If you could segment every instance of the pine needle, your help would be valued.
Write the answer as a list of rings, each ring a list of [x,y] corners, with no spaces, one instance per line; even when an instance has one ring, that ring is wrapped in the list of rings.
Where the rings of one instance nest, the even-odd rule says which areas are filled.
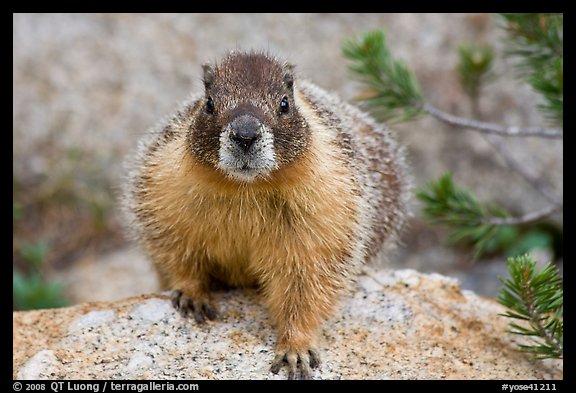
[[[522,351],[532,354],[534,359],[555,358],[559,359],[563,358],[563,290],[562,279],[557,269],[550,263],[540,270],[536,271],[536,262],[527,254],[514,258],[509,258],[507,262],[509,278],[505,279],[500,278],[504,285],[498,298],[499,302],[509,309],[503,316],[524,322],[522,325],[515,323],[510,323],[508,331],[512,334],[522,335],[532,337],[533,345],[519,345]]]

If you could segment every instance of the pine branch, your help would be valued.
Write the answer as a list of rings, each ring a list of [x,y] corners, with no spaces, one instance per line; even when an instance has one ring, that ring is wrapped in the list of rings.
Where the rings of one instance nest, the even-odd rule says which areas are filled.
[[[529,13],[527,14],[499,14],[504,23],[504,27],[508,32],[508,55],[514,56],[519,60],[518,67],[520,74],[544,99],[544,103],[538,107],[548,114],[549,120],[561,125],[563,121],[563,14],[543,13]]]
[[[484,44],[474,43],[468,43],[459,47],[459,63],[457,69],[463,90],[469,95],[473,115],[478,119],[482,117],[479,103],[479,95],[482,87],[490,77],[493,55],[492,48]],[[539,211],[531,212],[519,217],[491,218],[485,220],[485,224],[500,225],[515,225],[527,223],[541,219],[562,209],[561,199],[539,178],[532,175],[527,171],[525,165],[517,162],[503,145],[499,137],[491,134],[483,134],[484,139],[490,143],[510,168],[517,172],[536,190],[554,203]]]
[[[343,55],[353,62],[349,67],[359,80],[369,87],[360,98],[372,109],[372,113],[379,121],[404,121],[413,119],[422,114],[421,108],[414,104],[422,102],[422,95],[415,77],[407,65],[403,62],[393,58],[386,44],[386,38],[384,32],[380,30],[374,30],[365,34],[361,40],[350,39],[343,43]]]
[[[510,310],[500,315],[525,322],[529,326],[510,323],[508,332],[533,337],[533,345],[520,345],[520,350],[533,354],[535,359],[554,358],[563,358],[563,299],[562,280],[558,272],[551,264],[547,264],[542,270],[536,272],[536,262],[528,255],[507,259],[509,278],[505,279],[500,278],[504,285],[497,300]]]
[[[359,40],[346,40],[343,50],[345,56],[353,62],[348,66],[368,88],[359,98],[369,105],[373,114],[380,120],[409,120],[426,113],[448,124],[481,132],[486,138],[501,154],[511,168],[515,170],[535,188],[551,201],[552,205],[541,210],[513,218],[507,211],[492,205],[478,202],[470,192],[455,187],[449,174],[420,190],[416,196],[425,203],[424,213],[432,222],[449,226],[451,230],[448,240],[455,241],[467,240],[474,245],[475,257],[488,250],[494,250],[510,244],[510,236],[518,236],[518,232],[513,225],[521,224],[541,219],[562,209],[562,200],[540,180],[526,171],[521,163],[517,163],[498,142],[494,135],[563,139],[563,128],[558,128],[505,126],[452,115],[435,107],[424,98],[412,73],[404,63],[393,59],[386,45],[384,33],[380,31],[371,31]],[[461,82],[465,90],[476,103],[481,86],[491,74],[492,53],[489,48],[478,45],[460,47],[460,58],[459,71]],[[562,107],[562,96],[555,101]],[[474,105],[476,115],[480,114],[479,107]],[[550,79],[543,78],[542,83],[551,83]]]
[[[494,205],[488,204],[482,204],[468,191],[455,186],[451,174],[447,173],[434,182],[430,182],[427,186],[417,190],[416,197],[424,203],[423,214],[431,223],[447,226],[450,230],[448,238],[450,242],[456,242],[466,240],[470,241],[474,246],[474,258],[477,258],[489,248],[490,242],[501,232],[501,227],[487,222],[491,219],[510,217],[508,212]]]
[[[448,237],[451,242],[469,241],[473,246],[475,259],[486,252],[502,246],[499,239],[506,239],[513,225],[522,224],[539,220],[557,212],[562,209],[562,204],[554,204],[536,212],[531,212],[518,217],[513,217],[504,209],[493,204],[480,203],[472,193],[455,185],[451,174],[448,173],[416,191],[416,197],[424,203],[423,214],[431,223],[448,227],[450,231]]]
[[[563,210],[563,204],[558,204],[550,205],[540,210],[528,213],[518,217],[514,217],[496,218],[495,217],[489,218],[483,220],[484,223],[490,225],[514,225],[523,224],[531,222],[540,220],[551,215]]]
[[[478,102],[482,86],[493,77],[492,72],[492,66],[494,54],[492,47],[484,44],[474,43],[461,44],[458,49],[459,57],[459,62],[457,67],[460,83],[463,89],[468,95],[472,102],[474,116],[479,116]]]
[[[543,178],[532,174],[526,170],[526,164],[518,162],[502,144],[501,140],[496,136],[485,133],[484,138],[498,153],[504,160],[509,168],[520,175],[526,182],[555,205],[562,205],[562,198],[560,197],[545,183]]]
[[[508,31],[509,35],[510,45],[507,51],[513,55],[519,56],[522,60],[519,65],[520,69],[529,74],[535,68],[547,67],[551,59],[558,58],[563,58],[563,14],[559,13],[502,13],[498,15],[504,20],[505,24],[504,28]]]
[[[427,103],[420,105],[423,111],[444,122],[453,126],[458,126],[464,128],[473,129],[484,133],[493,134],[510,137],[535,137],[557,139],[563,139],[563,131],[560,129],[551,129],[539,127],[534,127],[522,128],[515,126],[502,126],[497,124],[484,122],[457,116],[444,112]]]
[[[350,39],[344,42],[343,49],[343,55],[353,62],[348,67],[367,88],[359,98],[369,106],[373,115],[380,121],[402,121],[413,120],[425,112],[449,124],[482,132],[510,136],[552,138],[562,139],[563,135],[562,129],[550,129],[539,127],[522,128],[515,126],[503,126],[455,116],[437,109],[426,101],[423,96],[414,75],[406,64],[393,58],[385,40],[385,35],[382,31],[377,30],[366,33],[361,40]]]

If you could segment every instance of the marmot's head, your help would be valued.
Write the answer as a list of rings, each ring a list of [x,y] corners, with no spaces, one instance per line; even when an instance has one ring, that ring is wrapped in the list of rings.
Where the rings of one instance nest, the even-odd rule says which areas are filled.
[[[294,100],[294,75],[292,66],[260,53],[232,53],[218,65],[203,65],[205,93],[201,108],[191,127],[189,142],[192,153],[203,163],[219,169],[228,177],[241,182],[251,182],[268,177],[274,171],[295,161],[306,149],[309,143],[309,130],[306,122],[297,110]]]

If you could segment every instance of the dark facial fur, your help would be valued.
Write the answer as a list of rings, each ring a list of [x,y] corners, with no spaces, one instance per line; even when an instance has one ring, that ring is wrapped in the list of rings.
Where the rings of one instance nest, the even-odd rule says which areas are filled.
[[[205,93],[203,100],[198,103],[197,117],[190,127],[189,144],[192,152],[200,162],[222,170],[227,176],[236,180],[250,182],[256,179],[269,176],[273,171],[289,164],[298,158],[306,149],[309,143],[309,132],[307,124],[298,112],[294,100],[294,76],[292,67],[261,53],[232,53],[219,64],[203,66]]]

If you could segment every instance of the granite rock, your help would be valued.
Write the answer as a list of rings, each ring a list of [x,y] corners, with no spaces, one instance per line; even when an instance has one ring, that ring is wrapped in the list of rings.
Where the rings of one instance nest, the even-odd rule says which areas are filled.
[[[184,320],[172,307],[167,294],[150,294],[109,302],[83,303],[69,308],[51,309],[13,313],[13,379],[284,379],[284,370],[277,376],[268,372],[273,355],[275,332],[256,290],[233,290],[215,293],[215,299],[222,315],[220,320],[199,326],[190,320]],[[323,363],[313,374],[314,379],[563,379],[563,363],[557,360],[533,362],[515,349],[519,338],[505,333],[506,321],[496,315],[504,309],[494,301],[460,289],[458,281],[436,274],[422,274],[412,270],[370,270],[359,277],[357,290],[343,299],[339,312],[323,326],[319,342]]]

